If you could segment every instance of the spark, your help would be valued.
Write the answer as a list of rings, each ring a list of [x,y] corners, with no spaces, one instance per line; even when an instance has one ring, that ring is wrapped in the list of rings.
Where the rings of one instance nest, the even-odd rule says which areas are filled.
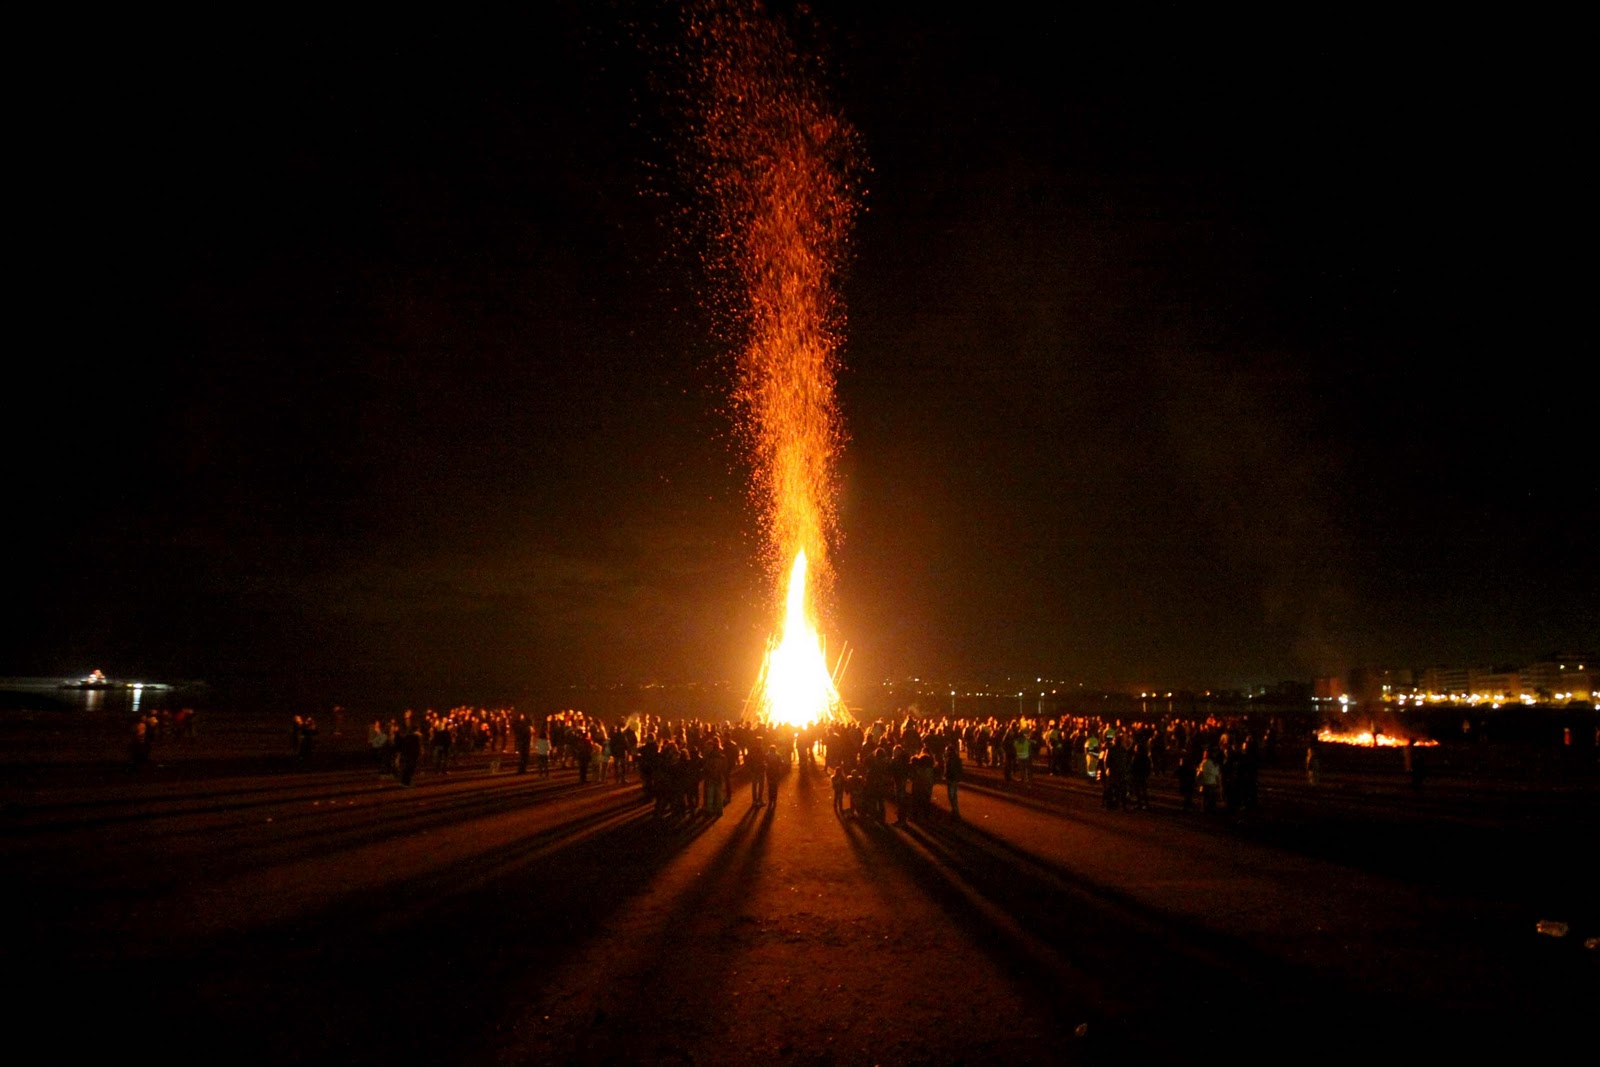
[[[857,134],[824,100],[812,69],[783,26],[753,0],[728,0],[692,6],[688,27],[693,54],[700,58],[693,114],[696,182],[714,223],[707,257],[714,276],[725,280],[717,303],[736,354],[732,402],[751,468],[750,490],[779,618],[753,697],[761,715],[796,725],[842,711],[834,678],[826,668],[816,606],[825,600],[834,579],[828,548],[837,541],[838,459],[845,438],[835,392],[845,317],[836,285],[859,201]]]

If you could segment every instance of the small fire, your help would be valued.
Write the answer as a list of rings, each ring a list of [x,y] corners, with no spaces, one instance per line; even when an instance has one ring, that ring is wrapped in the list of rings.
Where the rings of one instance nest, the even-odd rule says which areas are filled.
[[[1405,747],[1411,745],[1418,747],[1436,747],[1439,743],[1430,739],[1416,739],[1370,731],[1336,731],[1329,727],[1322,727],[1317,734],[1317,741],[1363,747]]]
[[[820,637],[806,609],[807,558],[803,550],[797,554],[790,572],[785,613],[779,633],[769,640],[765,661],[757,688],[761,696],[761,713],[769,722],[798,727],[830,717],[841,704],[833,675],[827,669]]]

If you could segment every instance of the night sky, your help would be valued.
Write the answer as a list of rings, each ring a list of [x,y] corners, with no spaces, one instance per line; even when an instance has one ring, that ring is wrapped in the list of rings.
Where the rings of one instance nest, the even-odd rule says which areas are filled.
[[[862,136],[869,188],[841,285],[848,321],[840,397],[848,431],[830,639],[855,649],[848,682],[1043,673],[1108,686],[1269,684],[1361,665],[1489,664],[1600,645],[1600,473],[1588,289],[1589,197],[1579,195],[1586,87],[1571,28],[1528,22],[1412,22],[1340,5],[1277,23],[1180,22],[1169,7],[1132,8],[1121,26],[991,4],[982,25],[920,5],[866,12],[829,0],[798,38],[834,71],[829,93]],[[12,580],[1,674],[267,680],[489,701],[547,683],[753,679],[771,619],[740,456],[727,415],[728,366],[703,307],[662,85],[671,66],[636,43],[665,40],[646,3],[564,3],[518,25],[104,26],[73,44],[42,45],[51,74],[32,87],[15,144],[13,335],[4,444]]]

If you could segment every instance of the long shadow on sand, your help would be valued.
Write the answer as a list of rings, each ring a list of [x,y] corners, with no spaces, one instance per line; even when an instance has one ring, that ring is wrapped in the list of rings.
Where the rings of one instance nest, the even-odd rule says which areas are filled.
[[[1319,1005],[1338,1002],[1341,993],[1317,976],[1180,917],[1156,911],[1111,888],[1097,884],[969,824],[946,820],[917,823],[901,829],[869,820],[844,819],[846,838],[867,863],[894,863],[962,927],[979,932],[976,938],[1042,1018],[1054,1020],[1062,1053],[1107,1061],[1133,1055],[1133,1062],[1153,1062],[1208,1043],[1237,1041],[1246,1018],[1254,1040],[1304,1032]]]
[[[135,959],[111,950],[42,964],[41,982],[64,984],[97,1006],[97,1026],[84,1039],[98,1051],[118,1048],[128,1034],[160,1032],[162,1056],[193,1063],[229,1048],[229,1058],[268,1062],[462,1062],[486,1044],[496,1024],[514,1013],[511,995],[526,997],[704,830],[705,821],[666,823],[653,818],[639,793],[631,789],[611,802],[470,854],[443,868],[386,879],[374,887],[341,894],[312,912],[195,942],[147,948]],[[479,809],[455,808],[455,825],[430,823],[437,833],[471,834]]]

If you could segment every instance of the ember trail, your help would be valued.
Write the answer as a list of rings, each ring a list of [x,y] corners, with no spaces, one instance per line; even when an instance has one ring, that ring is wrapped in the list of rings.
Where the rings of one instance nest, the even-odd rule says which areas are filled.
[[[688,16],[690,51],[697,61],[691,110],[694,181],[705,204],[711,243],[708,263],[717,282],[712,301],[735,353],[734,414],[751,466],[750,494],[756,508],[777,619],[747,710],[773,721],[796,726],[843,714],[837,682],[848,660],[842,653],[830,670],[820,631],[820,606],[833,585],[828,546],[837,540],[837,457],[844,440],[835,389],[844,317],[835,284],[857,206],[854,178],[858,161],[855,131],[827,106],[787,30],[757,3],[734,0],[695,7]]]

